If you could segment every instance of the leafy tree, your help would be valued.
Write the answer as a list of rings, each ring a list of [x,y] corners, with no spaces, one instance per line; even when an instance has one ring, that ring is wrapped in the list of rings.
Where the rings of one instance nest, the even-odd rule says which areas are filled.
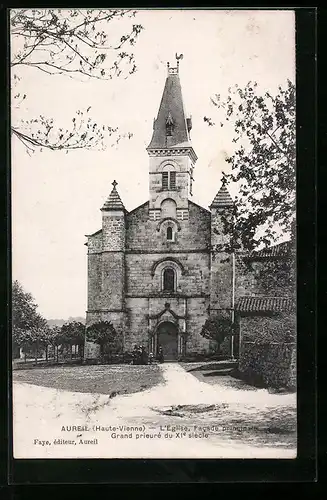
[[[120,350],[121,348],[121,339],[111,322],[105,321],[101,321],[89,326],[86,331],[87,335],[87,339],[93,342],[98,344],[100,347],[100,356],[102,357],[107,354],[111,354]]]
[[[26,330],[22,330],[22,329],[14,331],[13,337],[19,346],[23,348],[25,360],[26,363],[26,358],[27,352],[33,352],[36,364],[38,361],[38,356],[40,352],[40,349],[46,348],[47,344],[48,346],[47,330],[46,324],[42,327],[33,327]]]
[[[83,357],[83,352],[85,336],[85,326],[82,322],[73,321],[72,322],[66,323],[61,327],[61,335],[63,343],[68,344],[70,348],[70,356],[72,360],[72,345],[78,345],[79,347],[80,356]]]
[[[281,231],[291,235],[295,227],[295,186],[296,182],[295,171],[296,166],[295,123],[295,85],[288,80],[286,87],[279,86],[278,91],[274,96],[271,92],[260,93],[256,82],[249,82],[243,89],[236,85],[228,90],[228,96],[223,100],[219,94],[210,99],[218,112],[221,127],[231,125],[234,135],[233,142],[235,146],[232,154],[225,160],[231,167],[231,171],[223,174],[226,184],[237,183],[239,194],[235,201],[235,208],[233,224],[227,224],[226,230],[232,230],[234,248],[240,247],[251,249],[260,244],[267,246],[276,241]],[[204,121],[211,126],[216,125],[210,118],[204,117]]]
[[[37,305],[34,300],[33,296],[29,293],[25,292],[21,284],[16,280],[12,283],[12,324],[13,328],[26,329],[38,326],[42,323],[45,323],[45,321],[37,311]]]
[[[48,332],[47,339],[48,345],[52,346],[54,355],[55,360],[56,358],[57,364],[59,361],[59,347],[62,345],[63,341],[62,337],[61,328],[57,326],[51,326],[53,327],[49,327]],[[46,349],[46,357],[48,353]]]
[[[220,347],[223,342],[227,336],[231,335],[233,330],[233,326],[232,322],[230,318],[223,317],[219,317],[215,315],[208,318],[205,322],[201,330],[200,334],[205,338],[217,342],[217,351],[220,352]]]
[[[110,80],[115,77],[127,77],[136,71],[135,55],[131,51],[143,27],[139,24],[132,24],[129,32],[123,33],[115,28],[116,22],[123,18],[134,18],[135,11],[115,9],[100,10],[96,9],[83,10],[77,9],[12,9],[10,21],[11,25],[11,39],[12,53],[11,57],[12,79],[12,96],[13,106],[19,109],[22,103],[27,97],[26,89],[21,88],[22,73],[18,69],[27,67],[49,75],[64,75],[70,78],[78,77],[81,81],[91,78]],[[47,148],[53,150],[69,150],[87,148],[103,147],[105,138],[114,135],[120,140],[117,128],[106,125],[99,125],[89,116],[90,106],[86,111],[78,110],[71,122],[71,127],[55,126],[52,118],[42,116],[20,121],[12,124],[12,135],[19,139],[30,152],[38,148]],[[19,111],[12,114],[19,117]]]
[[[47,329],[47,325],[46,321],[37,311],[37,306],[31,294],[24,291],[20,283],[16,279],[12,286],[12,338],[14,346],[24,347],[25,358],[26,360],[26,350],[33,348],[34,350],[44,343],[45,338],[44,333]]]
[[[295,298],[296,286],[296,274],[295,257],[290,250],[284,258],[275,260],[275,259],[265,261],[263,266],[260,266],[258,270],[257,278],[263,290],[265,295],[275,296],[277,290],[282,290],[282,295],[286,295]]]

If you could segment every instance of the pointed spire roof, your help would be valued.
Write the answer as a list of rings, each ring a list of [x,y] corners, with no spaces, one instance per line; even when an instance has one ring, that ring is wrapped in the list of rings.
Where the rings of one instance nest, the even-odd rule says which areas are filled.
[[[159,149],[175,147],[192,147],[189,134],[191,127],[191,122],[190,118],[186,118],[183,102],[182,93],[179,75],[179,59],[182,59],[182,55],[178,56],[176,53],[177,66],[173,68],[167,63],[168,72],[162,97],[157,117],[154,121],[152,139],[147,149]]]
[[[211,208],[226,208],[233,207],[234,203],[226,187],[226,183],[225,179],[223,179],[221,188],[220,188],[213,201],[210,207]]]
[[[112,184],[113,188],[107,200],[104,204],[101,210],[103,211],[110,210],[125,210],[125,208],[120,197],[116,188],[116,187],[118,183],[114,180]]]

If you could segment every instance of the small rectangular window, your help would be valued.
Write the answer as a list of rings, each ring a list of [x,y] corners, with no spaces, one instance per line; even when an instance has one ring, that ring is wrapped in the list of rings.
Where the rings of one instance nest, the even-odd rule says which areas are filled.
[[[170,172],[170,189],[174,190],[175,188],[176,190],[176,172]]]
[[[162,189],[167,190],[168,188],[168,172],[163,172],[162,175]]]

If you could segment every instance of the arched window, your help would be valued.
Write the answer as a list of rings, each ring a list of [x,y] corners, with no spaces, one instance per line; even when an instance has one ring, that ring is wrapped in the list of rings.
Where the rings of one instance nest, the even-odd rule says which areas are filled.
[[[166,291],[174,292],[175,290],[175,273],[174,269],[170,268],[166,268],[163,273],[163,290]]]
[[[170,227],[167,227],[167,240],[168,240],[172,241],[173,239],[173,232],[172,227],[168,226]]]

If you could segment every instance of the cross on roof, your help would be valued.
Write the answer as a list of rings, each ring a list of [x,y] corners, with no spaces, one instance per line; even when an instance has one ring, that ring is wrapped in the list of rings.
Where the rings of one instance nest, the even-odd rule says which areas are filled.
[[[112,184],[115,189],[118,183],[117,183],[115,179],[112,183]]]

